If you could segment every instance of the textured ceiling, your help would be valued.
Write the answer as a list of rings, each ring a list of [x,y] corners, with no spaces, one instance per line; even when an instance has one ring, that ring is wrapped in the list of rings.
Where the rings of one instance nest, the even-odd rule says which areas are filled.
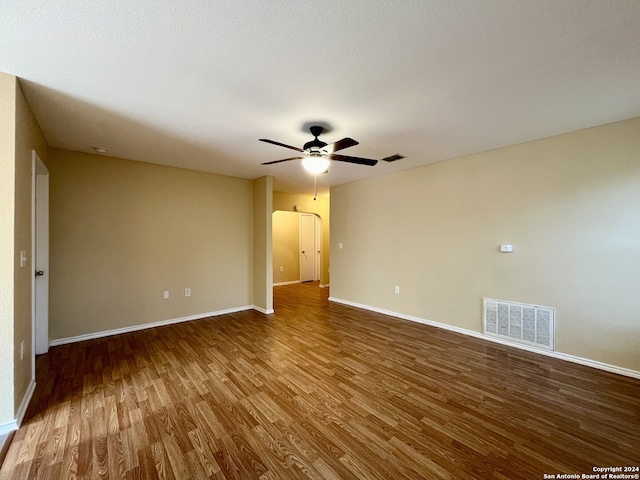
[[[274,175],[277,189],[310,193],[314,182],[297,161],[262,167],[259,163],[293,156],[289,150],[257,141],[261,137],[299,146],[313,138],[302,130],[311,121],[323,121],[333,129],[322,138],[329,143],[350,135],[361,143],[340,153],[378,159],[398,152],[408,157],[395,163],[368,167],[333,162],[329,173],[318,177],[321,188],[463,155],[633,117],[640,116],[640,1],[624,0],[475,1],[433,0],[344,1],[172,0],[50,1],[14,0],[0,3],[0,70],[18,76],[50,146],[93,153],[92,146],[107,147],[109,155],[247,178]]]

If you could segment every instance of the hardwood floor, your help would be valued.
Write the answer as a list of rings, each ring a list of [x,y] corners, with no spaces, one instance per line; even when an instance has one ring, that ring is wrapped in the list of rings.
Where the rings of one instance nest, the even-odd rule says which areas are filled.
[[[326,290],[309,283],[275,287],[276,314],[269,316],[249,311],[57,347],[37,359],[37,389],[22,427],[16,433],[0,473],[0,480],[80,478],[121,479],[296,479],[300,478],[429,479],[543,479],[545,474],[593,474],[593,466],[640,466],[640,381],[487,342],[481,340],[329,302]]]

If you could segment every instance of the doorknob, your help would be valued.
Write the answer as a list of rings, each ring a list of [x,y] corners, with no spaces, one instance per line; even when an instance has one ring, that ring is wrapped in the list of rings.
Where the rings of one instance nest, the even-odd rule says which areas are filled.
[[[35,271],[35,276],[42,276],[44,275],[44,271]]]

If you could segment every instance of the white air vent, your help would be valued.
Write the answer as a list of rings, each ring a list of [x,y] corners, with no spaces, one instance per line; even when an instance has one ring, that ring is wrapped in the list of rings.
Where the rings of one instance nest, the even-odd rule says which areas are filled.
[[[483,298],[483,313],[484,333],[493,336],[512,342],[524,344],[550,350],[555,350],[555,308],[517,303],[487,298]]]

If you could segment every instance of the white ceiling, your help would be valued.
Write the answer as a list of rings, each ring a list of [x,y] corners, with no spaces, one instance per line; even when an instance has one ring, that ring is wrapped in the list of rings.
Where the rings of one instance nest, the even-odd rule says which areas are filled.
[[[632,0],[352,0],[348,1],[316,0],[158,0],[64,1],[8,0],[0,3],[0,70],[18,77],[50,146],[89,152],[96,146],[107,147],[108,155],[247,178],[274,175],[277,189],[309,193],[314,183],[298,161],[263,167],[259,163],[294,156],[296,152],[257,141],[264,137],[299,147],[312,138],[302,125],[321,120],[333,129],[321,138],[330,143],[349,135],[361,143],[339,153],[378,159],[399,152],[408,158],[371,167],[333,162],[329,173],[317,178],[322,188],[441,160],[629,118],[640,115],[640,1]]]

